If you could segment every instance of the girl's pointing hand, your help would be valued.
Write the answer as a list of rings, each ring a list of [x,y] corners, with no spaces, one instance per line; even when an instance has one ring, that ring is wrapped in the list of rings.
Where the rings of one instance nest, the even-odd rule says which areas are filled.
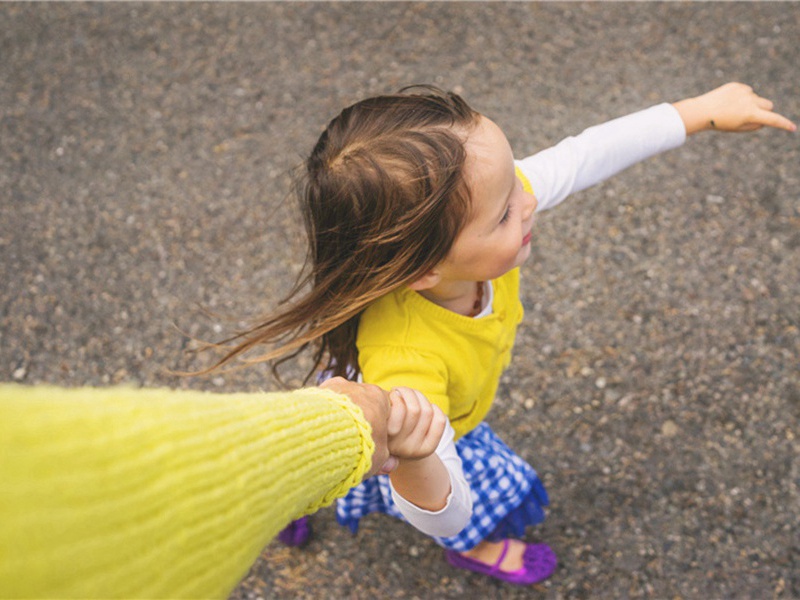
[[[766,126],[795,132],[797,128],[795,124],[785,117],[773,111],[773,102],[756,94],[751,86],[740,83],[729,83],[699,96],[673,103],[683,120],[688,135],[705,130],[716,130],[730,132],[744,132],[753,131]]]

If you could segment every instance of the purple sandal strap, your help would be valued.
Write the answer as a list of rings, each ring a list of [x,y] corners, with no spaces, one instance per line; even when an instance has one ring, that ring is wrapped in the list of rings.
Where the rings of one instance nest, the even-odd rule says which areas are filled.
[[[503,548],[501,552],[500,556],[489,572],[490,575],[493,575],[497,573],[502,571],[500,567],[508,552],[510,545],[510,539],[505,539],[503,543]]]

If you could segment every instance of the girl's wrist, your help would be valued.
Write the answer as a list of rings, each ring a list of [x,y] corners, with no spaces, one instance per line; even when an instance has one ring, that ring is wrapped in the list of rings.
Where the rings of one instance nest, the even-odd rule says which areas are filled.
[[[403,468],[404,470],[417,469],[423,469],[427,467],[429,463],[438,460],[435,454],[432,454],[421,457],[396,457],[398,460],[398,468]]]
[[[713,119],[707,115],[702,101],[702,97],[693,97],[673,103],[673,105],[679,114],[684,124],[687,136],[697,133],[701,131],[713,129],[715,125]]]
[[[451,486],[449,476],[444,466],[436,455],[432,454],[422,458],[400,459],[397,468],[389,474],[392,485],[397,493],[407,501],[424,510],[437,511],[445,507],[451,491]]]

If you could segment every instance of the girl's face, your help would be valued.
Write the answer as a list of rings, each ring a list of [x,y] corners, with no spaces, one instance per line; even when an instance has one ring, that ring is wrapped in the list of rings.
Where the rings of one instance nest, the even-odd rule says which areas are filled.
[[[475,129],[469,134],[465,146],[467,152],[465,174],[471,197],[470,214],[466,225],[455,241],[448,255],[438,269],[442,279],[453,281],[484,281],[497,278],[526,261],[531,249],[531,233],[537,201],[533,195],[526,192],[516,174],[512,151],[505,136],[498,126],[486,117],[481,117]]]

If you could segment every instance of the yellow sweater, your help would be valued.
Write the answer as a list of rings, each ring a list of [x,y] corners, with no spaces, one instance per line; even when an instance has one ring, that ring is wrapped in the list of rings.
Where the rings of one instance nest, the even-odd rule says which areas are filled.
[[[519,296],[519,269],[514,270],[493,281],[494,295],[492,315],[476,319],[460,315],[432,303],[416,292],[405,288],[384,296],[366,309],[360,320],[357,339],[360,366],[365,381],[387,389],[402,385],[418,389],[447,414],[458,438],[474,429],[485,417],[493,402],[502,372],[509,365],[517,326],[524,315]]]
[[[231,394],[119,388],[105,389],[68,389],[0,384],[0,597],[224,598],[235,586],[266,544],[292,519],[311,512],[341,496],[369,470],[373,447],[369,425],[358,407],[339,394],[317,388],[286,393]]]

